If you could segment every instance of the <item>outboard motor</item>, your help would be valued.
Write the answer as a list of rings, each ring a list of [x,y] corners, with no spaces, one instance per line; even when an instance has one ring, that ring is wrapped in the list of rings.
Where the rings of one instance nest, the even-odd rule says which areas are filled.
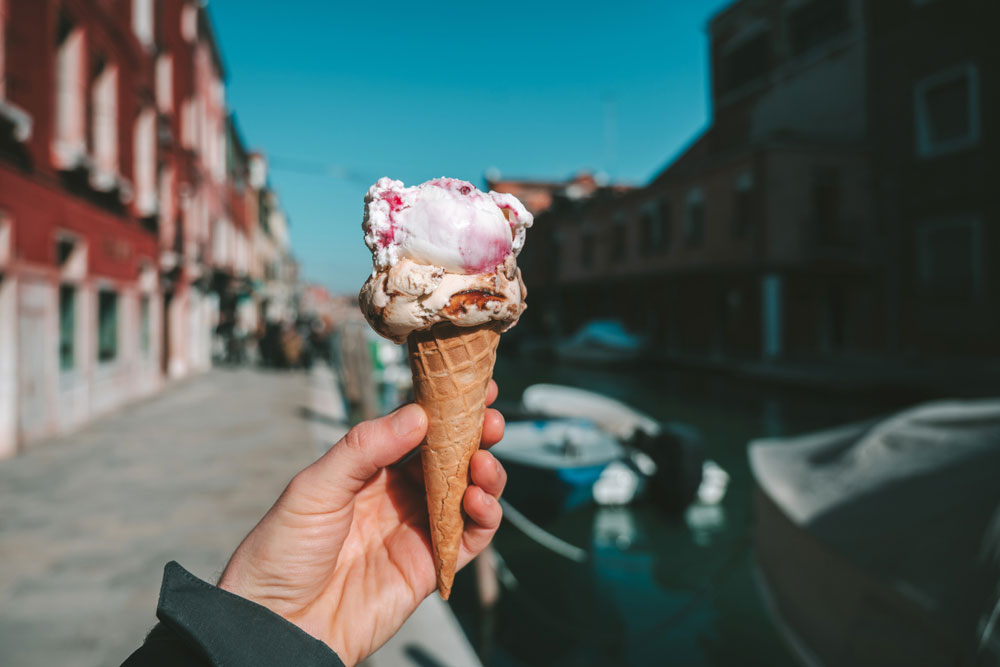
[[[681,512],[695,499],[702,480],[702,470],[706,459],[703,438],[698,430],[683,424],[663,423],[657,433],[649,434],[639,428],[627,444],[648,457],[655,463],[656,469],[649,479],[649,490],[651,498],[662,508],[670,512]]]

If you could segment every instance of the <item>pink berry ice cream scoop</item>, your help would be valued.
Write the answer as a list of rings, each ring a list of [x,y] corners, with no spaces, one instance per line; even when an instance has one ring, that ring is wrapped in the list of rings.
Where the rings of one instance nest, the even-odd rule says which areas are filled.
[[[513,195],[493,192],[484,193],[467,181],[441,177],[410,188],[390,178],[381,178],[367,191],[363,227],[366,243],[373,255],[373,274],[361,291],[361,306],[371,325],[382,335],[402,343],[412,331],[426,329],[438,322],[449,321],[459,326],[474,326],[489,321],[500,321],[509,329],[523,312],[523,286],[515,261],[534,218]]]

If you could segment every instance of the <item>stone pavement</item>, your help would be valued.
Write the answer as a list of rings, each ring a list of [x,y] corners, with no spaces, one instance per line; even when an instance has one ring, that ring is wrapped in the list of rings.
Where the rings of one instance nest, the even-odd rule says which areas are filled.
[[[328,367],[316,367],[311,374],[222,369],[170,386],[158,396],[126,408],[73,434],[34,445],[23,456],[0,463],[0,665],[7,667],[96,666],[119,665],[142,640],[155,621],[155,609],[163,564],[174,559],[203,579],[215,582],[233,549],[260,518],[294,474],[317,457],[346,431],[346,418],[335,379]],[[405,665],[473,665],[479,663],[446,604],[433,594],[394,639],[366,663],[378,667]]]
[[[311,410],[310,386],[306,374],[218,371],[171,386],[156,398],[129,407],[74,434],[32,446],[24,456],[0,463],[0,664],[9,666],[118,665],[138,645],[154,622],[162,565],[173,558],[205,580],[215,581],[238,542],[254,526],[294,473],[316,458],[317,449],[310,423],[323,418]]]

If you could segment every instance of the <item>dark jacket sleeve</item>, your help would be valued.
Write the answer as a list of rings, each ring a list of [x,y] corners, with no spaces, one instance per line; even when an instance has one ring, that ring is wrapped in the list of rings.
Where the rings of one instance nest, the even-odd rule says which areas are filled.
[[[159,622],[148,635],[143,645],[126,660],[122,667],[172,667],[177,665],[243,667],[294,665],[304,667],[343,667],[343,663],[327,645],[262,606],[204,582],[188,572],[176,562],[172,561],[165,566],[157,612]]]

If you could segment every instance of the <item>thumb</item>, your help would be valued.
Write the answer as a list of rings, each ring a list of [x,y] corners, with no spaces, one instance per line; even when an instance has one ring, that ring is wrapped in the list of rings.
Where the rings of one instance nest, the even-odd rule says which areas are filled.
[[[386,416],[357,424],[321,458],[297,475],[292,484],[296,496],[300,490],[304,497],[321,502],[324,507],[319,511],[335,511],[347,506],[368,480],[381,469],[402,458],[423,440],[427,429],[427,417],[422,408],[415,404],[408,404]]]

